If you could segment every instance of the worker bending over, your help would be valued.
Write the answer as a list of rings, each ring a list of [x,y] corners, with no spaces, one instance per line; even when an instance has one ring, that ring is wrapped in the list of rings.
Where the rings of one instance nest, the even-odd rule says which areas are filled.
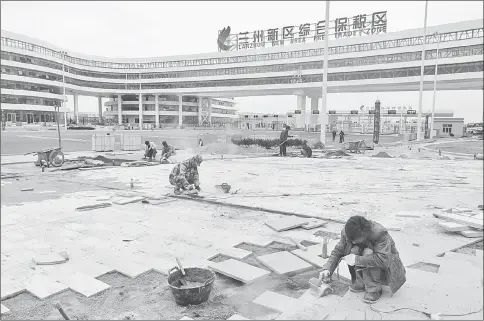
[[[378,301],[382,294],[382,284],[389,286],[393,294],[406,282],[406,273],[393,240],[386,229],[378,223],[367,219],[361,216],[352,216],[346,223],[341,233],[341,237],[339,242],[334,248],[319,277],[320,282],[330,277],[338,265],[341,259],[345,260],[350,272],[352,285],[350,287],[351,292],[366,292],[364,296],[363,301],[370,304]]]
[[[197,155],[176,165],[173,169],[169,176],[169,181],[171,185],[175,186],[174,191],[175,194],[178,195],[183,191],[188,191],[191,193],[198,193],[200,190],[200,186],[198,168],[204,159],[199,155]]]
[[[153,159],[155,159],[157,151],[156,145],[154,142],[146,141],[145,142],[145,152],[144,156],[145,158],[149,158],[150,162]]]
[[[171,162],[168,160],[171,156],[176,154],[175,149],[171,146],[168,145],[166,141],[163,141],[162,144],[161,158],[160,162],[166,164]]]

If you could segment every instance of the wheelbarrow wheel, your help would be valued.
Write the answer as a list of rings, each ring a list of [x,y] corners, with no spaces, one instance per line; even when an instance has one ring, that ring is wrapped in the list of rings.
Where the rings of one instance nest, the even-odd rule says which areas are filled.
[[[363,141],[362,141],[359,147],[359,153],[363,154],[364,153],[366,152],[367,147],[365,142]]]
[[[59,167],[63,165],[64,161],[64,154],[59,150],[55,151],[53,151],[50,155],[49,159],[50,163],[53,167]]]

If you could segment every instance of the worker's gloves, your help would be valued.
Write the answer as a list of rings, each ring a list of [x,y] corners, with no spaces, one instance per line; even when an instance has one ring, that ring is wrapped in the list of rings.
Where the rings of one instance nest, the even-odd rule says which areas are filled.
[[[199,185],[198,185],[196,187],[195,185],[195,189],[198,191],[201,191],[201,189]]]
[[[356,255],[354,254],[350,254],[344,257],[344,258],[346,262],[349,266],[353,266],[355,265]]]
[[[330,278],[330,272],[327,270],[322,270],[324,271],[320,272],[319,277],[319,283],[325,282],[325,283],[329,282]]]

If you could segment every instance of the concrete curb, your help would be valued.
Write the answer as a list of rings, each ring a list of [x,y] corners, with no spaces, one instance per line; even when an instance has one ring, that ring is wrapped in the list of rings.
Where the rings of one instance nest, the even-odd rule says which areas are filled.
[[[451,142],[455,142],[457,141],[446,141],[444,142],[439,142],[423,145],[424,146],[420,147],[421,149],[429,151],[438,153],[439,150],[430,148],[427,146],[443,144]],[[474,158],[474,154],[460,153],[454,152],[442,151],[442,155],[444,153],[446,154],[458,156],[470,157]],[[457,142],[462,142],[476,141],[473,139],[469,140],[462,140]]]

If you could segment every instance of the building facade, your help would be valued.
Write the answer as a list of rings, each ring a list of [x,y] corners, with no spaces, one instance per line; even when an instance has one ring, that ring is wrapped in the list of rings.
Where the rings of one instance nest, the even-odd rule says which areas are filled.
[[[73,95],[75,116],[78,120],[78,95],[99,97],[98,116],[101,121],[117,118],[118,124],[125,122],[161,126],[170,118],[172,125],[181,126],[185,120],[191,124],[198,118],[198,126],[211,126],[217,122],[228,123],[238,121],[234,106],[220,105],[219,100],[234,105],[233,97],[268,95],[297,95],[294,127],[303,128],[308,118],[314,128],[318,122],[318,100],[321,96],[322,78],[323,42],[293,44],[287,46],[169,57],[121,59],[97,57],[71,52],[39,40],[2,30],[1,40],[2,90],[2,108],[8,119],[24,122],[35,122],[55,117],[55,106],[61,106],[60,111],[66,119],[68,110],[63,106],[67,95]],[[433,90],[434,71],[437,71],[437,90],[483,90],[483,19],[427,27],[427,35],[424,40],[422,28],[375,35],[329,40],[328,93],[400,91],[419,91],[422,56],[422,45],[425,40],[423,90]],[[308,96],[311,100],[311,111],[303,114]],[[102,104],[102,97],[111,98],[107,105]],[[199,102],[192,102],[195,97]]]

